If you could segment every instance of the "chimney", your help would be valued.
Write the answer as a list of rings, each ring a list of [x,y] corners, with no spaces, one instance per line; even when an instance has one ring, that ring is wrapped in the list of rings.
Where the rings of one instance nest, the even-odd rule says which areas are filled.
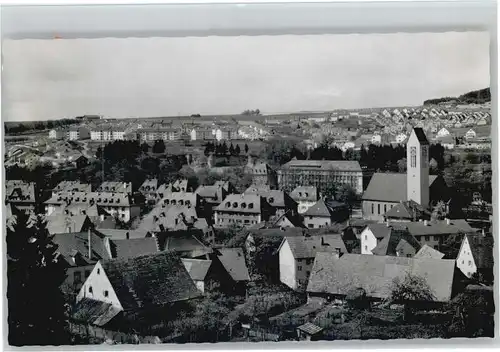
[[[451,223],[449,218],[446,218],[446,224],[449,225],[451,224],[449,223]],[[484,229],[483,230],[484,232]]]
[[[487,236],[485,234],[485,230],[486,229],[482,228],[481,233],[483,237]]]
[[[428,226],[428,220],[424,220],[424,226]]]
[[[104,221],[104,214],[101,214],[100,216],[100,220],[101,222]]]
[[[389,227],[390,227],[390,221],[388,218],[386,221],[386,226]]]
[[[89,227],[88,232],[88,256],[90,261],[92,258],[92,252],[91,235],[91,231]]]

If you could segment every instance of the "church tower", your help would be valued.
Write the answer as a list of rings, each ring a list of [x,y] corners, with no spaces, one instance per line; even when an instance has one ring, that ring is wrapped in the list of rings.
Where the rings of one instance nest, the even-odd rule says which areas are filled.
[[[429,204],[429,143],[422,128],[414,128],[412,131],[407,143],[407,200],[412,200],[427,208]]]

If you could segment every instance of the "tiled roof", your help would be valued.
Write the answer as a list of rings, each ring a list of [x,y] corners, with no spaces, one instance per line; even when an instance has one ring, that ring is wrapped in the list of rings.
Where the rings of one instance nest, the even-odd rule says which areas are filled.
[[[157,306],[161,306],[165,304],[200,297],[201,293],[198,291],[181,261],[174,253],[163,252],[161,253],[132,258],[126,260],[120,259],[115,259],[102,262],[103,268],[121,304],[125,311]]]
[[[190,275],[191,279],[198,281],[204,281],[212,263],[212,261],[210,260],[193,259],[181,258],[182,262],[184,266]]]
[[[362,197],[363,200],[385,201],[390,202],[394,202],[407,201],[407,173],[374,173],[369,183],[369,184]],[[429,186],[431,186],[438,176],[434,175],[429,175]]]
[[[72,233],[84,231],[84,226],[86,222],[90,223],[90,219],[85,215],[77,215],[73,216],[61,214],[46,216],[47,228],[50,234],[58,234],[67,233],[74,232]]]
[[[107,237],[108,237],[113,240],[122,240],[127,239],[127,237],[130,239],[141,239],[146,237],[147,233],[143,231],[137,230],[112,229],[100,228],[98,228],[96,231]]]
[[[111,240],[110,242],[111,250],[114,258],[125,259],[151,254],[158,252],[158,249],[156,239],[152,237],[145,238],[125,239]]]
[[[157,190],[158,186],[158,180],[156,179],[147,179],[149,180],[145,180],[139,189],[142,191],[149,191],[153,192]],[[149,190],[148,188],[149,186]]]
[[[419,251],[421,247],[420,243],[411,235],[409,233],[402,231],[398,231],[392,230],[389,235],[384,237],[372,251],[373,255],[387,255],[394,256],[398,254],[398,252],[402,250],[407,253],[409,249],[413,248],[415,251],[415,253]]]
[[[415,254],[414,258],[417,259],[429,258],[432,259],[442,259],[445,255],[445,254],[438,251],[431,247],[426,244],[424,244],[419,251]]]
[[[422,128],[419,128],[417,127],[413,129],[418,140],[421,144],[427,144],[428,146],[429,142],[425,134],[425,133]]]
[[[340,207],[344,207],[346,205],[345,204],[338,202],[330,200],[331,201],[326,201],[323,199],[319,199],[313,206],[309,207],[305,213],[302,215],[305,216],[330,217],[333,216],[334,210],[334,208]]]
[[[309,322],[306,323],[297,327],[297,329],[302,331],[311,335],[314,335],[322,331],[324,329],[320,327]]]
[[[262,205],[266,202],[263,198],[255,194],[229,194],[223,201],[215,210],[225,212],[229,212],[250,213],[257,214],[261,213],[262,209]]]
[[[75,204],[87,204],[91,205],[95,204],[99,206],[129,206],[133,204],[132,200],[129,194],[125,193],[97,192],[59,192],[46,201],[45,204],[68,204],[66,205]]]
[[[57,234],[53,236],[53,241],[58,247],[57,251],[63,256],[67,263],[72,266],[77,266],[78,264],[73,261],[72,256],[79,252],[80,255],[79,260],[81,260],[83,265],[91,264],[103,259],[111,259],[111,256],[106,247],[104,238],[91,231],[91,245],[92,257],[90,260],[88,257],[89,248],[88,243],[88,232],[84,232],[82,233],[71,233]]]
[[[419,204],[412,200],[409,201],[401,202],[393,207],[384,214],[384,217],[396,219],[402,219],[413,220],[415,214],[416,220],[423,217],[427,218],[430,216],[430,212],[423,207]]]
[[[222,248],[217,250],[217,256],[221,263],[225,269],[230,275],[234,281],[249,281],[250,279],[249,272],[246,263],[245,257],[242,248]]]
[[[290,197],[286,192],[278,190],[265,190],[258,188],[254,186],[250,186],[244,193],[247,194],[254,194],[265,198],[267,202],[273,207],[279,207],[283,208],[289,206],[294,206],[295,201],[292,199]]]
[[[291,198],[295,200],[296,201],[317,201],[319,197],[318,196],[318,192],[317,187],[313,186],[297,186],[290,194]]]
[[[423,277],[431,289],[437,301],[444,302],[451,300],[453,282],[455,271],[455,260],[422,259],[388,256],[365,255],[359,254],[345,254],[338,259],[333,258],[331,253],[317,253],[306,292],[317,293],[325,293],[345,295],[352,289],[363,288],[369,297],[384,299],[390,297],[393,279],[398,278],[402,281],[409,274]]]
[[[35,183],[29,183],[24,181],[18,180],[7,180],[5,184],[6,190],[5,196],[8,201],[14,201],[17,203],[34,203],[36,194],[35,193]]]
[[[194,229],[196,230],[189,230],[170,232],[163,232],[156,235],[158,239],[160,250],[175,252],[186,253],[196,253],[200,255],[212,252],[211,248],[206,246],[197,238],[195,234],[204,234],[201,230]]]
[[[293,160],[283,165],[282,164],[282,169],[297,169],[320,170],[327,170],[350,171],[362,172],[360,165],[358,161],[347,161],[311,160]]]
[[[336,252],[338,248],[341,253],[348,253],[341,235],[339,234],[324,234],[326,235],[310,236],[311,237],[303,236],[284,237],[283,243],[286,241],[290,247],[293,254],[294,258],[298,259],[307,258],[314,258],[317,252]]]
[[[101,184],[98,189],[98,192],[126,193],[131,194],[132,192],[132,183],[130,182],[120,182],[106,181]]]
[[[415,222],[393,223],[391,226],[398,229],[407,229],[412,236],[429,235],[450,235],[464,233],[475,233],[476,231],[468,224],[466,220],[462,219],[454,219],[450,221],[449,225],[446,220],[438,220],[428,221],[427,224],[423,221]]]
[[[71,317],[73,321],[83,322],[98,326],[103,326],[116,316],[120,311],[118,308],[109,303],[104,302],[95,300],[88,298],[83,298],[74,306],[71,312]]]
[[[494,257],[493,253],[494,247],[494,242],[493,237],[487,237],[480,235],[467,235],[468,240],[474,260],[477,268],[480,269],[488,268],[489,269],[493,268],[494,264]]]
[[[56,192],[90,192],[92,191],[91,186],[90,184],[85,184],[78,181],[62,181],[51,191]]]

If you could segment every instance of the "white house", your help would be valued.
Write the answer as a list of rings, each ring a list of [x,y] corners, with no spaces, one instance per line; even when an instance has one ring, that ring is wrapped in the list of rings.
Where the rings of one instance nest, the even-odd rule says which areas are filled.
[[[81,140],[90,138],[90,130],[85,126],[74,126],[69,129],[68,134],[68,139],[71,140]]]
[[[444,127],[442,128],[437,132],[437,136],[438,138],[443,137],[450,135],[450,132]]]
[[[380,243],[380,241],[391,233],[392,229],[384,223],[374,223],[376,224],[371,224],[365,227],[365,228],[361,233],[360,238],[361,250],[361,254],[372,254],[372,250]]]
[[[476,137],[476,132],[472,129],[470,129],[466,132],[465,137],[467,140],[471,139],[475,139]]]
[[[64,130],[58,129],[53,129],[49,131],[49,139],[61,139],[65,137],[66,133]]]
[[[321,252],[328,252],[331,256],[339,258],[343,253],[347,253],[347,250],[340,234],[334,235],[310,236],[298,236],[284,237],[278,251],[279,255],[279,259],[280,281],[289,287],[294,290],[301,291],[306,289],[310,274],[313,266],[316,253]]]
[[[313,186],[298,186],[290,193],[290,197],[298,204],[298,213],[302,215],[304,213],[319,200],[319,195],[317,187]]]
[[[461,270],[463,274],[470,278],[477,270],[477,268],[472,252],[471,246],[468,239],[468,236],[464,236],[462,242],[456,262],[457,264],[457,268]]]

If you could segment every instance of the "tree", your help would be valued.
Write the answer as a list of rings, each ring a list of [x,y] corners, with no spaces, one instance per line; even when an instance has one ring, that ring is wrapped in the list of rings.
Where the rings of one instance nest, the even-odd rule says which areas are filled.
[[[417,308],[417,304],[423,302],[434,301],[435,297],[430,287],[424,278],[416,275],[407,274],[402,282],[398,277],[394,278],[391,289],[391,294],[390,298],[393,303],[402,304],[404,305],[404,321],[406,321],[413,315]]]
[[[235,156],[239,156],[241,152],[241,150],[239,144],[237,144],[235,148],[234,153]]]
[[[398,170],[400,173],[405,173],[407,170],[407,160],[406,158],[402,158],[402,159],[397,160]]]
[[[149,149],[149,145],[148,144],[144,142],[145,143],[142,143],[140,147],[142,152],[144,153],[148,153]]]
[[[163,140],[159,139],[161,140],[156,140],[153,146],[153,150],[152,148],[153,153],[159,153],[157,154],[164,153],[166,148]]]
[[[434,220],[444,220],[448,215],[447,207],[445,203],[443,201],[439,201],[433,208],[432,215],[431,213],[431,218]]]
[[[244,147],[245,153],[246,154],[248,154],[249,148],[247,144],[246,143]]]
[[[60,345],[69,343],[65,302],[61,288],[66,276],[64,265],[57,257],[57,248],[47,230],[46,225],[42,217],[29,217],[23,213],[19,213],[13,226],[7,229],[8,281],[7,295],[8,303],[9,344],[17,346],[26,345]]]
[[[358,198],[357,194],[353,187],[347,184],[341,184],[335,191],[335,199],[348,205],[350,209],[351,210],[354,203]]]
[[[229,153],[232,157],[234,154],[235,150],[233,145],[231,142],[229,149]]]

